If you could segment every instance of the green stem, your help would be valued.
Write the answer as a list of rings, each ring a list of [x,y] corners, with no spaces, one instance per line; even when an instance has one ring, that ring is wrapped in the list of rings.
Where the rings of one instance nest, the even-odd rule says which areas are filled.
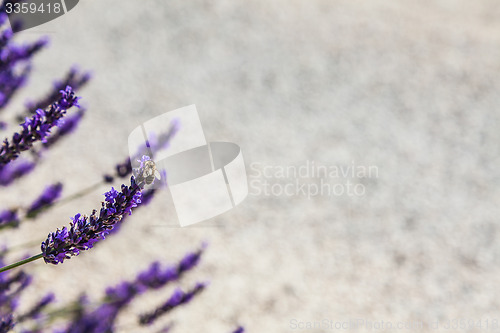
[[[39,254],[26,259],[22,260],[10,265],[0,268],[0,273],[4,272],[8,270],[12,269],[25,264],[39,259],[43,257],[43,254],[41,253]]]

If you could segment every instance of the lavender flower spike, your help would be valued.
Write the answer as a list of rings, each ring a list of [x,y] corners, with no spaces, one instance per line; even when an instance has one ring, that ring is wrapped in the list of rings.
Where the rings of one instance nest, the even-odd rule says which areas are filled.
[[[65,90],[61,90],[61,96],[59,100],[51,105],[48,111],[44,111],[40,109],[30,118],[26,118],[25,122],[21,125],[23,129],[21,133],[15,133],[12,138],[12,144],[6,138],[3,144],[0,148],[0,168],[18,157],[21,152],[30,149],[36,141],[40,141],[45,142],[47,137],[50,133],[51,128],[60,124],[67,110],[73,106],[78,106],[78,98],[72,89],[69,85]]]
[[[176,289],[171,297],[163,304],[155,310],[153,312],[141,315],[138,322],[142,325],[149,325],[153,323],[157,319],[164,314],[170,311],[179,306],[189,302],[194,296],[198,294],[205,289],[207,283],[197,283],[195,287],[191,290],[187,292],[183,292],[180,288]]]
[[[71,86],[73,89],[78,90],[86,84],[91,78],[90,72],[83,72],[76,67],[73,67],[62,80],[55,81],[53,88],[47,96],[35,102],[30,102],[26,105],[27,109],[25,115],[29,116],[35,113],[37,109],[45,109],[51,104],[58,99],[59,95],[59,91],[67,86]],[[20,119],[21,122],[24,117],[20,114]]]
[[[161,288],[173,281],[179,279],[190,270],[194,268],[199,262],[206,245],[204,243],[201,248],[193,253],[189,253],[182,258],[179,263],[162,267],[159,262],[152,263],[149,268],[137,275],[135,279],[131,281],[124,281],[106,289],[105,296],[102,303],[97,308],[90,310],[83,310],[64,332],[68,333],[101,332],[114,332],[114,325],[117,317],[123,309],[127,306],[139,295],[147,291],[156,290]]]
[[[89,217],[77,213],[72,219],[69,229],[65,227],[49,234],[46,241],[42,242],[41,248],[43,257],[46,263],[56,264],[61,263],[65,260],[77,255],[83,250],[87,250],[93,247],[94,243],[105,238],[105,237],[122,219],[125,214],[131,215],[132,209],[141,203],[142,190],[145,184],[144,181],[136,182],[135,177],[131,176],[131,186],[121,185],[121,193],[113,188],[109,191],[105,193],[105,202],[103,202],[99,214],[95,209]],[[139,169],[137,174],[143,174],[144,170]]]
[[[196,266],[200,261],[200,259],[205,249],[206,245],[204,244],[200,249],[193,253],[189,253],[182,258],[176,266],[169,266],[162,268],[159,262],[153,262],[148,269],[139,274],[135,283],[134,284],[139,290],[154,289],[160,288],[172,281],[178,280],[187,272]]]

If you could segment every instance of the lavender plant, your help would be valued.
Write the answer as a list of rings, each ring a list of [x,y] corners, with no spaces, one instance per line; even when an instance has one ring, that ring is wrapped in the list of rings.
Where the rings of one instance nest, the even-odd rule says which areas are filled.
[[[20,153],[30,149],[38,141],[46,142],[52,128],[63,124],[62,120],[65,115],[67,110],[74,106],[78,106],[78,98],[71,87],[67,86],[65,90],[60,91],[61,96],[56,102],[52,104],[48,110],[38,109],[34,115],[30,118],[26,117],[25,121],[21,125],[22,131],[13,135],[11,141],[5,139],[0,149],[0,168],[4,166],[18,158]]]
[[[57,265],[72,257],[92,248],[110,234],[118,232],[123,221],[137,208],[148,204],[159,189],[144,190],[145,185],[150,182],[151,176],[145,165],[150,162],[146,152],[150,148],[159,149],[167,146],[179,126],[175,123],[169,131],[151,137],[144,147],[140,147],[133,159],[141,159],[138,170],[132,170],[131,159],[127,157],[110,173],[105,173],[100,182],[72,195],[63,197],[63,184],[59,182],[47,185],[31,203],[9,207],[0,207],[0,230],[17,227],[25,220],[35,220],[43,213],[48,213],[53,206],[65,202],[73,202],[102,185],[114,182],[116,178],[130,180],[118,189],[112,188],[105,193],[101,207],[92,211],[88,216],[77,213],[72,217],[69,225],[51,232],[41,244],[39,254],[27,256],[9,266],[5,262],[5,254],[11,250],[6,245],[0,249],[0,333],[13,331],[30,332],[104,332],[114,332],[120,329],[117,325],[117,317],[140,295],[163,288],[170,284],[178,282],[199,263],[206,246],[186,255],[176,264],[166,266],[158,261],[152,263],[131,281],[123,281],[107,288],[101,298],[93,301],[84,293],[78,299],[66,304],[57,304],[57,294],[50,292],[36,297],[34,304],[24,312],[19,311],[20,297],[29,287],[35,277],[18,267],[42,258],[45,263]],[[64,78],[55,83],[47,95],[27,103],[25,108],[14,118],[20,122],[21,129],[5,139],[0,147],[0,186],[9,187],[20,178],[32,173],[54,146],[74,131],[85,115],[85,110],[79,106],[80,97],[75,93],[91,79],[90,74],[73,67]],[[41,39],[25,44],[17,44],[12,29],[7,27],[6,2],[15,3],[19,0],[7,0],[0,5],[0,112],[5,111],[18,91],[27,84],[32,68],[32,58],[47,45],[47,39]],[[137,316],[136,325],[148,327],[173,311],[196,299],[208,287],[208,282],[198,282],[189,289],[177,288],[165,301],[153,309],[147,309]],[[159,332],[171,332],[179,325],[169,320]],[[10,122],[0,121],[0,132],[8,128]],[[54,326],[54,319],[65,319],[64,326]],[[243,327],[237,327],[232,333],[244,333]]]

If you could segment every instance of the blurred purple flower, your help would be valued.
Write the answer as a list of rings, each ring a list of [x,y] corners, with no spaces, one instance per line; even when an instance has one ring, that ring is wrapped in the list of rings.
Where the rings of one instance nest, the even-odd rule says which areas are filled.
[[[182,258],[178,264],[169,266],[162,268],[159,262],[152,263],[148,269],[138,274],[137,278],[131,282],[123,282],[113,287],[106,288],[106,298],[109,304],[114,304],[115,307],[121,307],[127,304],[137,295],[151,289],[158,289],[173,281],[179,280],[184,274],[194,268],[199,262],[205,247],[204,247],[193,253],[189,253]]]
[[[31,68],[31,63],[33,56],[45,46],[49,42],[45,37],[34,42],[21,45],[14,42],[14,35],[12,29],[8,27],[0,31],[0,109],[3,109],[9,102],[14,95],[27,81]],[[0,26],[7,21],[7,15],[1,11],[5,9],[5,1],[0,7]]]
[[[20,220],[17,213],[17,209],[8,209],[1,212],[0,213],[0,228],[8,226],[11,227],[17,227],[19,224]]]
[[[19,271],[14,274],[7,272],[0,273],[0,318],[7,313],[9,314],[13,312],[17,309],[20,293],[26,289],[30,285],[32,281],[32,276],[27,274],[23,271]]]
[[[177,288],[169,299],[163,304],[153,311],[149,313],[144,314],[139,317],[139,323],[142,325],[150,325],[156,320],[163,315],[169,312],[179,306],[187,303],[192,300],[194,296],[198,294],[206,288],[206,283],[197,283],[194,288],[186,292],[183,291],[179,288]]]
[[[35,163],[24,159],[18,159],[0,168],[0,185],[5,186],[9,185],[15,180],[31,172],[35,168]]]
[[[204,244],[197,252],[189,253],[183,257],[177,265],[162,268],[159,262],[153,262],[148,269],[140,273],[136,279],[135,284],[139,290],[154,289],[162,287],[168,283],[177,280],[181,278],[183,274],[194,268],[198,264],[206,246]]]
[[[7,70],[17,64],[18,62],[30,59],[45,46],[48,44],[48,38],[43,38],[38,40],[30,44],[20,45],[15,44],[9,42],[13,39],[11,34],[10,37],[5,43],[6,45],[0,49],[0,72]]]
[[[86,297],[82,297],[79,302],[82,306],[70,325],[63,331],[68,333],[107,332],[112,332],[114,323],[118,315],[134,298],[148,290],[155,290],[163,287],[170,282],[178,279],[184,274],[196,266],[199,262],[201,256],[205,248],[204,244],[201,249],[193,253],[190,253],[183,257],[179,263],[175,265],[170,265],[164,268],[157,262],[151,264],[149,268],[142,272],[132,281],[124,281],[112,287],[107,288],[105,294],[105,299],[101,305],[91,311],[85,306],[87,301]]]
[[[28,209],[26,215],[30,218],[34,217],[44,209],[51,205],[60,197],[63,187],[62,183],[58,182],[58,183],[50,185],[45,188],[43,192],[31,205]]]
[[[10,101],[15,94],[27,81],[29,75],[31,71],[31,67],[29,64],[24,67],[20,73],[18,73],[13,69],[6,69],[0,72],[0,109],[4,108]]]

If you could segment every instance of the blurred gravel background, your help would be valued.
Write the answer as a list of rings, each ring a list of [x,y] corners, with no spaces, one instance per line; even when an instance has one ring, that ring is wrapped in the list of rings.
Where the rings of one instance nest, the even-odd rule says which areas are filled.
[[[228,332],[239,322],[251,332],[327,332],[324,328],[294,329],[294,324],[327,320],[343,322],[360,318],[374,322],[411,323],[440,321],[442,331],[447,320],[465,319],[489,321],[500,320],[499,302],[500,246],[498,242],[500,119],[500,3],[496,1],[359,1],[355,0],[325,1],[125,1],[85,1],[59,19],[20,34],[19,38],[34,39],[41,34],[50,35],[52,47],[36,58],[36,76],[16,100],[19,105],[27,97],[41,94],[74,63],[94,72],[94,80],[80,93],[89,110],[79,131],[51,152],[38,172],[20,182],[18,187],[2,197],[6,206],[34,196],[50,181],[64,180],[66,195],[97,181],[128,153],[127,136],[136,126],[158,114],[196,103],[208,141],[233,141],[241,146],[250,180],[258,179],[265,166],[283,167],[304,165],[307,161],[329,166],[376,166],[377,176],[347,179],[365,189],[363,196],[262,195],[253,191],[240,207],[190,229],[177,227],[175,210],[167,193],[133,215],[119,235],[111,237],[95,249],[54,268],[39,262],[30,267],[37,277],[33,292],[58,289],[62,300],[71,300],[82,289],[99,296],[105,286],[129,277],[156,258],[171,262],[206,239],[211,244],[200,268],[186,281],[211,280],[210,288],[184,310],[171,313],[179,332]],[[44,238],[48,232],[67,223],[75,212],[89,213],[100,203],[105,187],[93,194],[53,210],[35,223],[26,223],[20,232],[1,235],[13,245]],[[152,308],[166,294],[140,300],[129,313]],[[122,316],[120,332],[138,332],[134,317]],[[294,179],[267,179],[282,185]],[[349,331],[368,331],[350,326]]]

